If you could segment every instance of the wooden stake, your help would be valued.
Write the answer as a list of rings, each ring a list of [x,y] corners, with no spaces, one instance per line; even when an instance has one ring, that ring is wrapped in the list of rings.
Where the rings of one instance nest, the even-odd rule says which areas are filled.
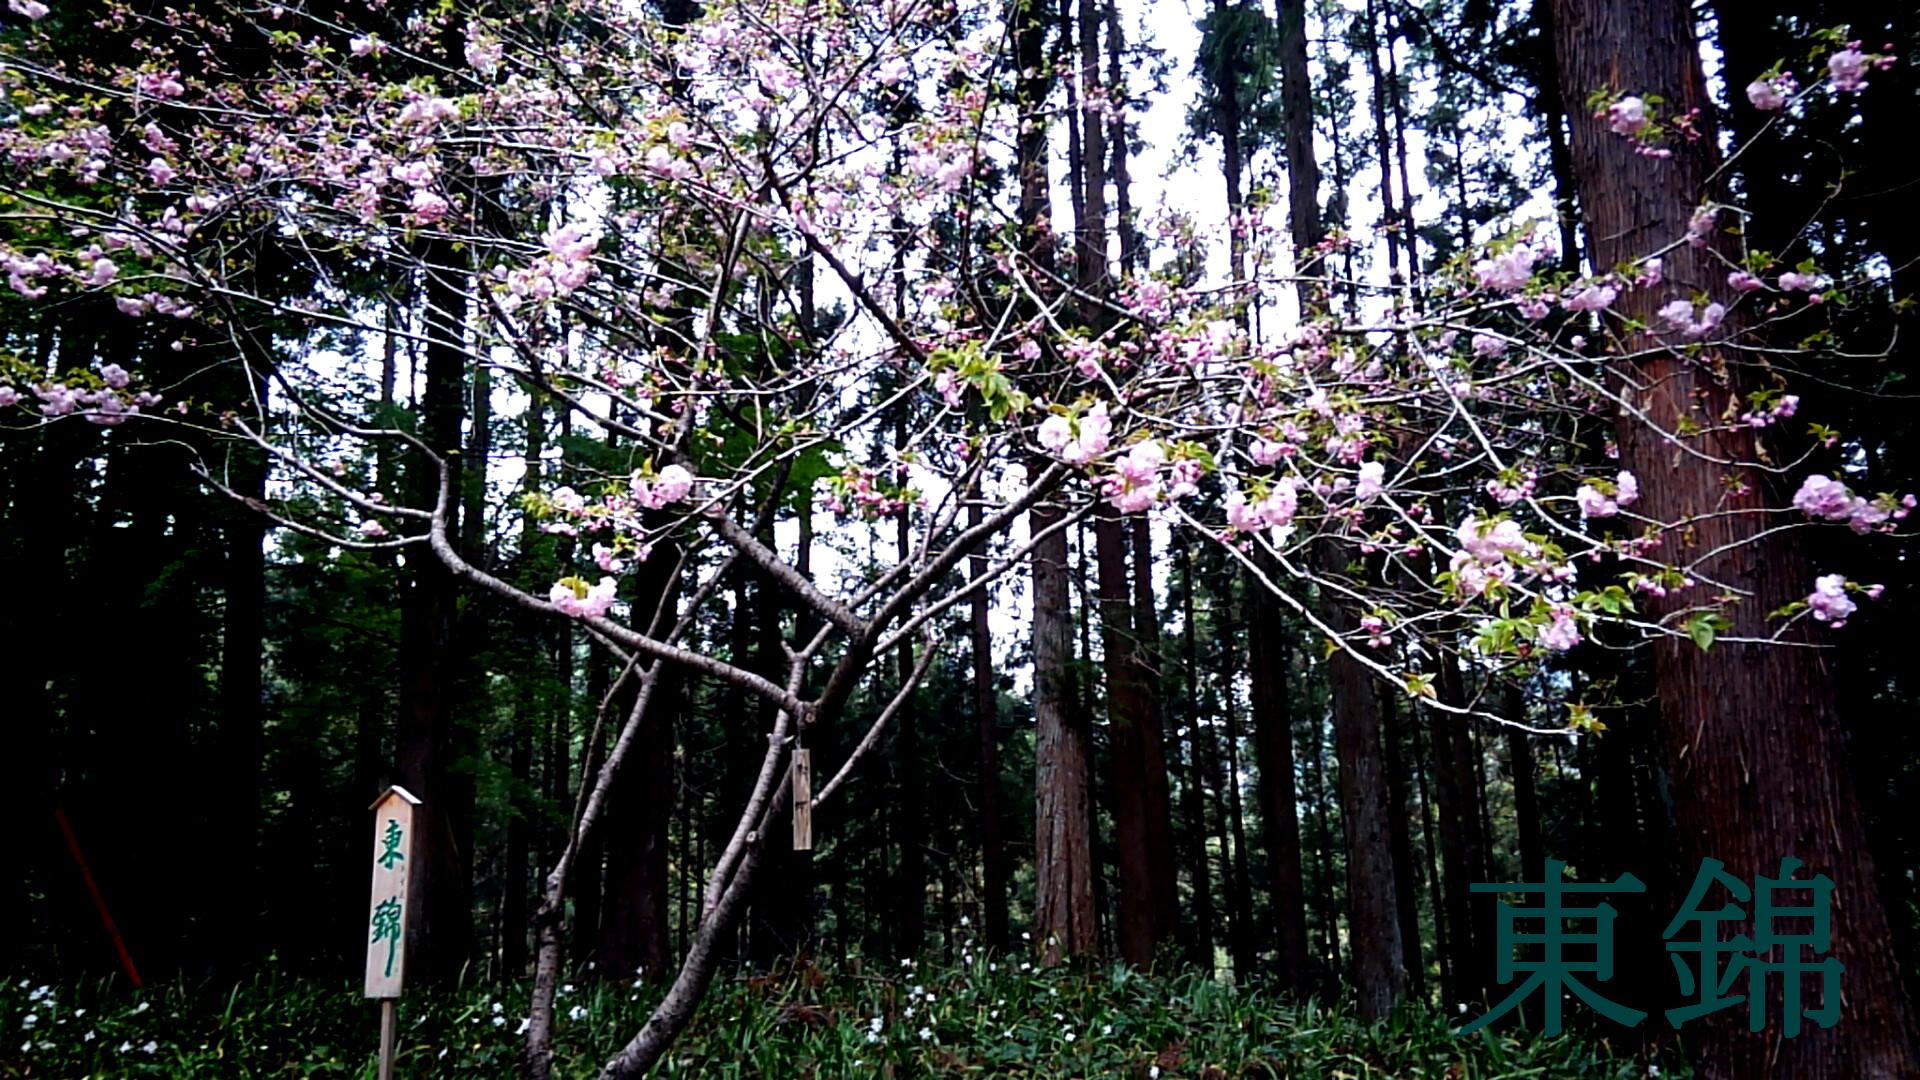
[[[811,851],[813,846],[811,824],[812,793],[811,788],[810,751],[804,747],[793,750],[791,768],[791,783],[793,799],[792,825],[793,829],[793,851]]]
[[[381,1024],[378,1075],[378,1080],[393,1080],[397,1030],[397,998],[386,998],[381,1000]]]

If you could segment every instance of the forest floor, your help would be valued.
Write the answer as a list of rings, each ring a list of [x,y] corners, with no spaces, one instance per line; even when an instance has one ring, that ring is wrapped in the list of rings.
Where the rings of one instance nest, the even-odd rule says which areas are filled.
[[[1650,1066],[1633,1046],[1575,1032],[1550,1038],[1518,1030],[1455,1037],[1441,1009],[1414,1005],[1389,1022],[1365,1025],[1340,1008],[1282,1001],[1257,989],[1236,988],[1192,974],[1159,977],[1118,969],[1080,974],[975,954],[964,964],[864,973],[808,967],[778,976],[721,981],[656,1076],[836,1080],[872,1077],[1156,1078],[1163,1080],[1430,1078],[1452,1079],[1685,1077],[1685,1068],[1670,1060]],[[118,981],[49,985],[12,976],[0,988],[0,1077],[89,1078],[372,1077],[378,1011],[354,986],[265,974],[240,986],[170,984],[133,991]],[[517,1076],[527,985],[499,984],[408,995],[401,1003],[399,1075],[409,1079]],[[589,1077],[640,1026],[658,986],[598,980],[565,986],[557,1004],[556,1077]]]

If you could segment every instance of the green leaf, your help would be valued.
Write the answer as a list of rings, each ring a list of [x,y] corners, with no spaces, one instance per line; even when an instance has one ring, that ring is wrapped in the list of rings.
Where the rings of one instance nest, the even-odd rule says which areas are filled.
[[[1687,622],[1687,632],[1692,641],[1703,651],[1710,651],[1718,634],[1731,628],[1732,624],[1730,620],[1714,612],[1700,611],[1693,614]]]

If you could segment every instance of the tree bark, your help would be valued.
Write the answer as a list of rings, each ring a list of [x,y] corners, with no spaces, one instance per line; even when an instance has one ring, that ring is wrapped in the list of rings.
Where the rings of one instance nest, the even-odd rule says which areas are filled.
[[[990,617],[991,589],[977,588],[970,599],[970,634],[979,775],[977,794],[979,818],[979,835],[983,880],[982,917],[984,941],[989,948],[1004,949],[1008,943],[1008,895],[1011,855],[1003,832],[998,737],[998,691],[995,674]],[[977,579],[988,573],[989,561],[984,551],[977,551],[969,560],[969,575]],[[977,503],[969,508],[969,527],[977,527],[982,519],[982,509]]]
[[[1684,868],[1714,856],[1738,879],[1778,873],[1783,855],[1805,860],[1805,872],[1833,879],[1832,952],[1846,968],[1841,1020],[1831,1028],[1805,1027],[1795,1039],[1782,1038],[1779,981],[1770,988],[1766,1029],[1751,1033],[1738,1008],[1701,1018],[1695,1053],[1704,1077],[1908,1077],[1920,1074],[1912,1008],[1887,943],[1891,934],[1847,761],[1832,679],[1819,650],[1725,642],[1705,652],[1684,639],[1662,637],[1652,647]],[[1743,591],[1747,598],[1733,609],[1730,636],[1765,638],[1772,632],[1766,613],[1805,595],[1814,576],[1802,545],[1782,531],[1761,535],[1765,515],[1746,513],[1783,502],[1771,476],[1682,454],[1648,424],[1622,416],[1618,429],[1622,465],[1641,478],[1641,514],[1663,522],[1718,511],[1666,536],[1651,557],[1672,562],[1700,560],[1696,575]],[[1573,104],[1601,86],[1662,97],[1675,113],[1695,106],[1713,115],[1686,0],[1555,0],[1555,39],[1563,100]],[[1674,145],[1671,159],[1648,158],[1585,117],[1574,126],[1571,150],[1595,265],[1610,266],[1676,240],[1704,197],[1719,154],[1712,123],[1702,119],[1703,138]],[[1637,334],[1629,343],[1642,354],[1615,367],[1616,383],[1659,429],[1674,432],[1685,418],[1715,423],[1721,402],[1748,389],[1739,358],[1719,349],[1689,360]],[[1623,295],[1618,314],[1652,324],[1654,311],[1671,296],[1703,293],[1730,304],[1734,298],[1709,250],[1681,244],[1666,257],[1667,289],[1637,289]],[[1694,437],[1709,458],[1755,461],[1757,434],[1743,429]],[[1685,598],[1651,603],[1650,615],[1664,616]],[[1746,317],[1737,307],[1721,329],[1739,332]],[[1730,470],[1745,486],[1738,494],[1726,484]]]
[[[454,768],[463,746],[454,713],[457,586],[452,572],[437,559],[416,560],[402,607],[402,701],[397,750],[397,781],[422,800],[415,814],[415,833],[424,843],[411,869],[409,886],[415,913],[408,925],[409,970],[428,983],[453,983],[470,955],[472,931],[470,820],[471,779]],[[419,408],[426,445],[444,460],[454,493],[462,490],[461,439],[464,416],[466,287],[461,255],[448,244],[433,244],[426,255],[430,270],[425,288],[426,376]],[[432,506],[440,485],[439,466],[417,458],[409,471],[416,506]],[[448,539],[458,547],[461,524],[457,507],[448,507]]]
[[[1203,740],[1208,737],[1203,727],[1194,598],[1195,582],[1190,531],[1181,528],[1174,533],[1179,554],[1182,614],[1181,664],[1184,705],[1181,712],[1186,728],[1185,746],[1186,774],[1182,787],[1182,813],[1186,851],[1193,901],[1194,931],[1192,937],[1192,961],[1210,974],[1214,969],[1214,931],[1216,918],[1207,826]]]
[[[1308,951],[1289,688],[1290,651],[1285,640],[1278,602],[1258,581],[1248,581],[1250,603],[1249,632],[1252,708],[1264,835],[1271,875],[1271,895],[1278,971],[1281,987],[1298,994],[1309,987]]]

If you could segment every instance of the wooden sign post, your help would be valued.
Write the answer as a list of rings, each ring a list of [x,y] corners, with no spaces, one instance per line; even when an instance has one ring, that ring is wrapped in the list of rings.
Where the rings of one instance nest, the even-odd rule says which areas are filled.
[[[796,748],[792,753],[791,770],[793,851],[811,851],[813,846],[811,820],[812,801],[810,751],[805,748]]]
[[[382,1001],[378,1080],[392,1080],[397,1030],[397,1001],[403,987],[408,907],[408,883],[412,854],[414,808],[422,801],[400,786],[390,786],[373,804],[375,826],[364,996]]]

